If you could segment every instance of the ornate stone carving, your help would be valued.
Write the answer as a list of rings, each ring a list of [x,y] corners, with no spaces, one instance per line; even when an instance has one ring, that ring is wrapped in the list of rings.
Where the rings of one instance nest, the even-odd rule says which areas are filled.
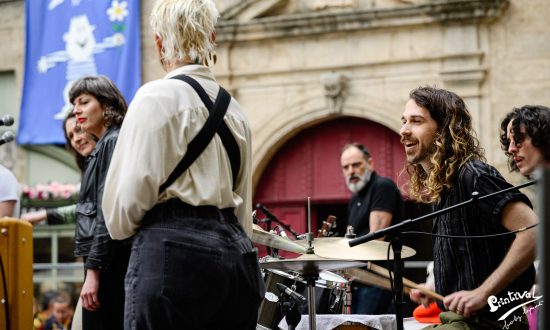
[[[334,72],[328,72],[330,73],[325,73],[320,76],[320,81],[324,88],[325,92],[325,96],[328,102],[328,105],[331,109],[333,113],[341,113],[343,108],[343,104],[345,99],[346,94],[346,90],[348,78],[344,75],[340,73]]]

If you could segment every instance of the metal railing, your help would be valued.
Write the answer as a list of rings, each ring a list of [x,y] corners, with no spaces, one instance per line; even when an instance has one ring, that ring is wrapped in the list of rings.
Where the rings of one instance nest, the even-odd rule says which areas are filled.
[[[37,239],[49,239],[50,254],[49,259],[50,262],[33,262],[34,283],[39,284],[47,282],[53,286],[52,289],[57,290],[60,283],[66,282],[77,283],[81,283],[84,277],[83,266],[83,262],[59,262],[59,257],[60,253],[59,246],[59,240],[62,238],[74,238],[74,227],[73,223],[66,225],[38,225],[33,228],[33,235],[35,254],[37,254]],[[72,250],[64,252],[72,253]]]

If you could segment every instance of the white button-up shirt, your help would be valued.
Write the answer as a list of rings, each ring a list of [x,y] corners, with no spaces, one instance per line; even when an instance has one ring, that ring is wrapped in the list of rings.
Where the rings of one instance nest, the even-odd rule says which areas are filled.
[[[209,114],[208,110],[191,86],[180,80],[167,78],[182,74],[188,75],[198,81],[213,101],[216,97],[219,88],[209,68],[201,65],[187,65],[174,70],[167,74],[165,78],[147,83],[139,89],[130,105],[122,126],[106,180],[102,205],[106,224],[112,239],[123,239],[131,236],[139,229],[141,221],[145,213],[158,203],[175,198],[191,205],[211,205],[220,208],[235,208],[236,215],[250,237],[252,231],[251,202],[251,134],[248,121],[238,103],[232,98],[224,120],[236,140],[240,150],[241,167],[234,188],[229,158],[218,134],[189,168],[159,196],[158,190],[175,168],[186,152],[188,143],[195,137],[202,128]]]

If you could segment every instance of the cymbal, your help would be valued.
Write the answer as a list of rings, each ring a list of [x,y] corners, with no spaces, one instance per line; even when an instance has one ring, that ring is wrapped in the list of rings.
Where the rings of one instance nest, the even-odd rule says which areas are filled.
[[[303,282],[303,280],[299,274],[297,273],[289,273],[276,269],[269,269],[268,271],[278,275],[282,277],[284,277],[290,280],[295,281]]]
[[[343,277],[333,272],[326,270],[320,272],[319,277],[322,280],[332,283],[346,283],[349,281]]]
[[[282,250],[292,252],[303,254],[307,252],[306,247],[298,244],[291,240],[272,233],[267,232],[257,225],[253,225],[252,241],[255,243]]]
[[[334,260],[325,258],[312,254],[305,254],[293,259],[288,259],[276,261],[269,261],[260,263],[260,266],[265,269],[275,269],[283,271],[294,271],[306,276],[311,275],[318,275],[323,271],[342,269],[356,267],[362,267],[368,264],[354,260]]]
[[[348,243],[350,239],[339,237],[330,237],[326,238],[315,238],[312,243],[314,249],[314,253],[319,256],[330,259],[347,260],[362,260],[366,261],[387,260],[387,253],[389,242],[374,240],[358,245],[354,247],[350,247]],[[401,252],[401,258],[407,258],[416,254],[415,250],[404,245]],[[307,241],[302,240],[294,242],[307,248]],[[393,259],[393,252],[390,248],[390,259]]]
[[[316,286],[319,287],[332,289],[339,284],[344,284],[348,282],[347,279],[333,272],[329,271],[321,271],[319,274],[319,279],[316,280]],[[306,284],[306,280],[297,272],[286,272],[276,269],[267,269],[266,271],[288,279],[292,281],[301,283]]]

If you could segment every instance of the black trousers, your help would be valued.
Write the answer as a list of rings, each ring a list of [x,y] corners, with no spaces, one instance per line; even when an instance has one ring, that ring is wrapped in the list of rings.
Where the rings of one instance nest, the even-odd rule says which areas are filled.
[[[191,329],[195,330],[208,329],[255,329],[259,305],[265,293],[264,283],[261,276],[257,254],[250,240],[235,217],[232,210],[220,210],[214,207],[193,207],[180,202],[170,202],[158,205],[146,215],[142,226],[134,239],[126,281],[125,330],[138,329]]]
[[[101,306],[97,311],[91,312],[82,307],[82,316],[83,330],[119,330],[123,329],[125,296],[124,285],[125,276],[127,271],[130,254],[131,245],[131,241],[113,241],[112,255],[112,259],[107,268],[101,271],[100,276],[98,294],[98,298]]]

